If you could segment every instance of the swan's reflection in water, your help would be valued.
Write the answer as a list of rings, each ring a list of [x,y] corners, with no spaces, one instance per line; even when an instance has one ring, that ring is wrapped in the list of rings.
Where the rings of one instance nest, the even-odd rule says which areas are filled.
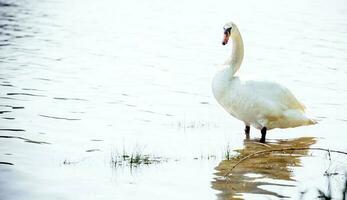
[[[233,169],[231,174],[229,174],[227,179],[224,177],[235,164],[242,158],[257,151],[287,148],[307,148],[316,142],[315,138],[309,137],[303,137],[291,140],[279,140],[265,145],[255,142],[246,142],[243,149],[236,150],[239,154],[238,156],[231,159],[222,161],[216,168],[218,177],[212,183],[212,187],[217,190],[221,191],[218,199],[243,199],[242,193],[248,193],[274,196],[280,198],[285,198],[289,196],[265,189],[261,186],[270,186],[270,188],[287,187],[295,187],[292,171],[294,167],[300,167],[301,165],[300,157],[307,156],[309,151],[307,150],[303,150],[291,152],[276,152],[255,156],[240,163],[237,167]]]

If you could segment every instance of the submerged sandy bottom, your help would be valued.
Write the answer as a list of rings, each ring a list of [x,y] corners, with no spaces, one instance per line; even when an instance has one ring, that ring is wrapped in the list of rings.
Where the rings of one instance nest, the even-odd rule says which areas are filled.
[[[230,158],[220,162],[216,169],[218,171],[216,176],[223,177],[223,179],[217,179],[212,184],[213,188],[222,191],[220,195],[222,199],[231,199],[236,198],[243,193],[258,194],[273,196],[280,198],[288,198],[296,193],[291,194],[283,191],[272,191],[272,187],[286,188],[283,190],[290,190],[296,186],[295,179],[293,172],[295,168],[301,167],[301,157],[308,156],[309,150],[305,149],[310,147],[316,142],[314,138],[304,137],[291,140],[281,140],[264,144],[247,140],[243,149],[236,150],[239,154],[235,157]],[[252,156],[244,160],[240,160],[246,157],[260,151],[270,151],[267,153]],[[305,148],[302,150],[288,150],[269,152],[272,150],[287,149],[290,148]]]
[[[333,193],[338,194],[344,179],[343,173],[346,168],[346,155],[331,154],[330,159],[326,152],[306,151],[275,153],[253,158],[242,163],[225,179],[225,172],[242,156],[258,150],[291,146],[300,147],[320,147],[346,151],[347,138],[345,132],[347,125],[346,57],[347,43],[346,3],[342,0],[327,1],[286,1],[280,2],[269,0],[253,2],[221,1],[144,1],[66,1],[30,2],[5,0],[0,5],[0,199],[16,200],[23,199],[190,199],[278,199],[285,198],[298,199],[301,191],[307,191],[307,199],[315,195],[315,189],[327,187],[325,172],[332,174]],[[273,130],[268,133],[268,147],[255,143],[261,134],[256,130],[251,129],[251,141],[244,141],[243,124],[229,116],[214,100],[211,90],[211,81],[220,66],[230,53],[230,47],[221,46],[222,25],[231,19],[239,26],[245,45],[245,58],[239,75],[241,79],[259,79],[279,82],[289,88],[308,108],[309,114],[320,122],[316,125],[283,130]]]

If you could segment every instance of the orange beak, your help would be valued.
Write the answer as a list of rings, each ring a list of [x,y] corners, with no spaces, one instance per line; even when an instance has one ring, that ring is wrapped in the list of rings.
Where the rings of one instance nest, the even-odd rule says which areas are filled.
[[[222,44],[225,45],[228,43],[229,37],[229,33],[224,33],[224,38]]]

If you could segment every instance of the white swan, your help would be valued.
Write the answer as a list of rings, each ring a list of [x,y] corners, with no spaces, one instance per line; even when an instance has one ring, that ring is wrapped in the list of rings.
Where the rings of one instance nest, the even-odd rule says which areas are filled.
[[[233,40],[232,47],[232,54],[227,63],[228,67],[216,74],[213,80],[212,88],[214,96],[222,107],[233,116],[244,122],[246,129],[245,127],[246,138],[249,139],[250,125],[261,130],[261,137],[260,142],[265,142],[266,131],[275,128],[287,128],[313,124],[317,122],[305,116],[304,109],[305,109],[304,105],[300,103],[288,89],[276,83],[261,81],[242,81],[234,75],[239,69],[243,59],[244,52],[243,42],[239,31],[237,27],[234,23],[230,22],[224,26],[224,36],[223,45],[228,43],[229,38]]]

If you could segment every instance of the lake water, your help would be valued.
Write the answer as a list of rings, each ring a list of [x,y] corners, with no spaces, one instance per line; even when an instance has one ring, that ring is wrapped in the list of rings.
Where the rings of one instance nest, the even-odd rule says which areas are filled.
[[[0,199],[14,200],[25,199],[182,199],[280,199],[285,197],[296,199],[306,189],[312,198],[315,188],[326,188],[325,172],[338,173],[332,176],[334,194],[338,194],[346,167],[346,156],[332,153],[330,162],[326,152],[312,151],[298,152],[294,155],[278,157],[268,162],[282,163],[270,171],[249,167],[250,159],[236,171],[236,178],[232,182],[223,180],[223,174],[234,161],[225,160],[228,152],[233,155],[251,150],[259,150],[256,143],[244,143],[243,123],[229,116],[214,99],[211,90],[211,80],[229,55],[232,47],[221,45],[224,24],[232,19],[238,26],[245,44],[245,57],[239,75],[241,79],[257,79],[275,81],[287,86],[307,107],[310,115],[319,121],[318,125],[270,131],[267,136],[270,145],[277,148],[290,146],[330,148],[347,152],[347,88],[347,3],[343,0],[240,1],[232,0],[211,1],[153,0],[146,1],[80,0],[67,1],[59,0],[46,1],[0,0]],[[131,155],[149,159],[148,163],[130,163],[127,156]],[[254,139],[260,138],[260,133],[252,128],[250,136]],[[254,165],[265,160],[254,159]]]

